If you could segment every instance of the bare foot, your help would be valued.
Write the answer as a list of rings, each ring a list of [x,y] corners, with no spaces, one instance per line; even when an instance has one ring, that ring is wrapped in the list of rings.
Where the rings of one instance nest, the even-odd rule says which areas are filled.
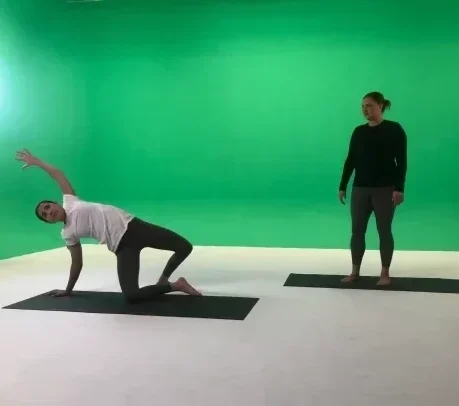
[[[386,286],[390,284],[391,282],[390,277],[388,276],[381,276],[380,279],[377,284],[379,286]]]
[[[183,292],[184,293],[194,296],[201,296],[203,295],[194,288],[194,287],[189,284],[185,278],[181,277],[176,281],[176,282],[172,284],[174,290]]]
[[[359,277],[359,275],[357,274],[350,274],[350,275],[342,279],[341,282],[345,283],[352,282],[358,279]]]

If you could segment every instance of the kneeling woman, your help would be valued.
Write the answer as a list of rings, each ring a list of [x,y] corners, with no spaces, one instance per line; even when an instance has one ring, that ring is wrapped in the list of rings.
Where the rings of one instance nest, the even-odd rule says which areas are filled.
[[[153,299],[161,295],[174,291],[179,291],[192,295],[202,295],[183,278],[179,278],[176,282],[169,282],[170,276],[191,253],[193,248],[190,242],[173,231],[146,222],[114,206],[84,201],[79,199],[69,181],[61,171],[42,161],[25,150],[17,152],[17,159],[26,163],[23,167],[36,166],[44,170],[59,184],[63,194],[63,206],[49,200],[41,201],[36,208],[36,214],[39,219],[48,223],[64,222],[64,226],[61,233],[71,254],[71,266],[68,284],[65,290],[52,292],[55,297],[70,295],[79,277],[83,264],[80,238],[94,238],[116,255],[117,259],[118,277],[122,292],[129,303],[136,303]],[[156,285],[139,287],[140,254],[142,249],[147,247],[174,252],[173,253]]]

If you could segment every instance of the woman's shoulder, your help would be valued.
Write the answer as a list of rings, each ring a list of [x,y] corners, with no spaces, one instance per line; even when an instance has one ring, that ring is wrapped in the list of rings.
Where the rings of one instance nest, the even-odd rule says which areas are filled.
[[[386,120],[385,118],[384,122],[383,122],[386,127],[393,128],[402,128],[402,126],[400,122],[392,120]]]

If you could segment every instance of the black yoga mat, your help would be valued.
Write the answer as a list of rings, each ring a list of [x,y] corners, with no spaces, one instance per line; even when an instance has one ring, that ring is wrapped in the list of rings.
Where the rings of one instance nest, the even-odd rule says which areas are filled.
[[[283,285],[287,287],[300,287],[319,288],[342,289],[380,290],[391,291],[429,292],[430,293],[459,293],[459,280],[453,279],[429,278],[417,278],[395,277],[391,277],[391,284],[386,286],[376,286],[380,277],[372,276],[362,276],[356,281],[345,283],[340,281],[347,275],[330,275],[308,274],[297,274],[291,273]]]
[[[74,291],[70,297],[53,297],[45,293],[4,307],[4,309],[74,312],[108,314],[117,314],[174,317],[237,320],[244,320],[258,301],[258,298],[245,297],[203,296],[198,297],[179,294],[168,294],[151,301],[137,304],[128,304],[124,299],[121,293],[111,292]]]

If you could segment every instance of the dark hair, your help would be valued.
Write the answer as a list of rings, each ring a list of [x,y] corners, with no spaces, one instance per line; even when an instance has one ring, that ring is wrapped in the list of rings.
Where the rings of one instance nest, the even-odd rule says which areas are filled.
[[[42,218],[39,213],[38,210],[41,204],[48,203],[56,204],[55,203],[54,201],[46,200],[41,200],[37,205],[35,209],[35,214],[38,219],[44,222],[49,223],[46,219]]]
[[[365,94],[364,98],[369,98],[373,99],[376,103],[383,106],[382,109],[383,113],[386,109],[391,109],[391,104],[390,100],[385,99],[382,93],[375,91]]]

